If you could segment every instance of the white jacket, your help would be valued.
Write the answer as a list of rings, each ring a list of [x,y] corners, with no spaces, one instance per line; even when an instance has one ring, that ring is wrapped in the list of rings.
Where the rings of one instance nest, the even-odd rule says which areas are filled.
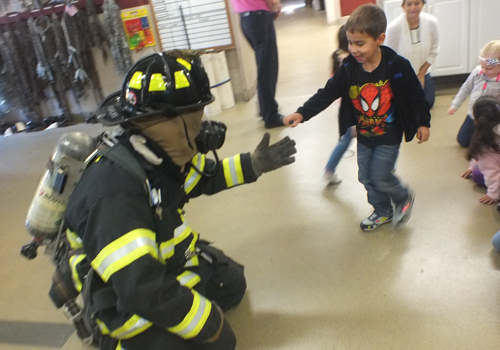
[[[416,46],[411,43],[410,31],[405,12],[389,23],[386,32],[386,38],[384,45],[389,46],[399,54],[409,60],[416,73],[417,73],[422,65],[427,62],[431,65],[433,64],[439,51],[439,42],[438,23],[435,17],[422,11],[419,16],[420,40],[422,41],[418,45],[419,50],[416,52],[412,52]]]

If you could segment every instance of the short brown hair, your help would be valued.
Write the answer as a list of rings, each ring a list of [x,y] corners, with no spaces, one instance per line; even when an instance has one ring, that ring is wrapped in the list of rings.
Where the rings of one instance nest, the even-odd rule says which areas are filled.
[[[347,32],[354,33],[354,32],[365,33],[377,40],[380,35],[386,31],[387,21],[384,11],[379,7],[373,4],[365,4],[356,8],[349,18],[346,24],[346,28]]]

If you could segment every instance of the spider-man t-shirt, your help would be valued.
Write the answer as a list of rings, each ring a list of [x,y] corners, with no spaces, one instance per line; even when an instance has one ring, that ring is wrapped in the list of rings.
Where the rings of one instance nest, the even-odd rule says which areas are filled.
[[[396,115],[393,103],[393,93],[389,81],[389,66],[387,61],[383,56],[381,62],[377,68],[371,72],[367,72],[363,70],[361,65],[355,71],[350,88],[349,94],[352,101],[357,119],[357,138],[360,143],[367,146],[388,145],[400,144],[402,140],[403,131],[400,123]]]

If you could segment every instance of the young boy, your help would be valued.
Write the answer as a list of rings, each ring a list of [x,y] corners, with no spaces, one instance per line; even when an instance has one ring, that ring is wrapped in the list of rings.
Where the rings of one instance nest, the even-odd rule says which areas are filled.
[[[358,175],[359,181],[366,187],[368,201],[374,208],[374,212],[360,223],[360,227],[365,231],[370,231],[392,221],[395,228],[399,228],[407,222],[410,216],[415,195],[409,188],[405,188],[394,174],[395,165],[403,135],[408,143],[416,134],[420,144],[429,140],[430,110],[420,83],[408,60],[398,55],[391,49],[382,45],[385,39],[385,32],[387,23],[384,11],[375,5],[366,4],[359,7],[352,13],[346,25],[350,53],[334,76],[329,79],[325,87],[321,89],[294,113],[284,118],[283,123],[294,128],[299,123],[310,119],[322,111],[338,98],[342,97],[339,115],[339,131],[342,136],[350,126],[356,125],[357,133]]]

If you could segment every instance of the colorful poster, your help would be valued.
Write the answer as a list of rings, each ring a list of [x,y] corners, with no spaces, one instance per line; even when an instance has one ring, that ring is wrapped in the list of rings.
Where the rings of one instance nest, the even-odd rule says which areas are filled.
[[[122,11],[121,16],[130,49],[138,51],[145,47],[151,46],[155,46],[155,40],[148,16],[147,8],[143,8],[131,11]]]

